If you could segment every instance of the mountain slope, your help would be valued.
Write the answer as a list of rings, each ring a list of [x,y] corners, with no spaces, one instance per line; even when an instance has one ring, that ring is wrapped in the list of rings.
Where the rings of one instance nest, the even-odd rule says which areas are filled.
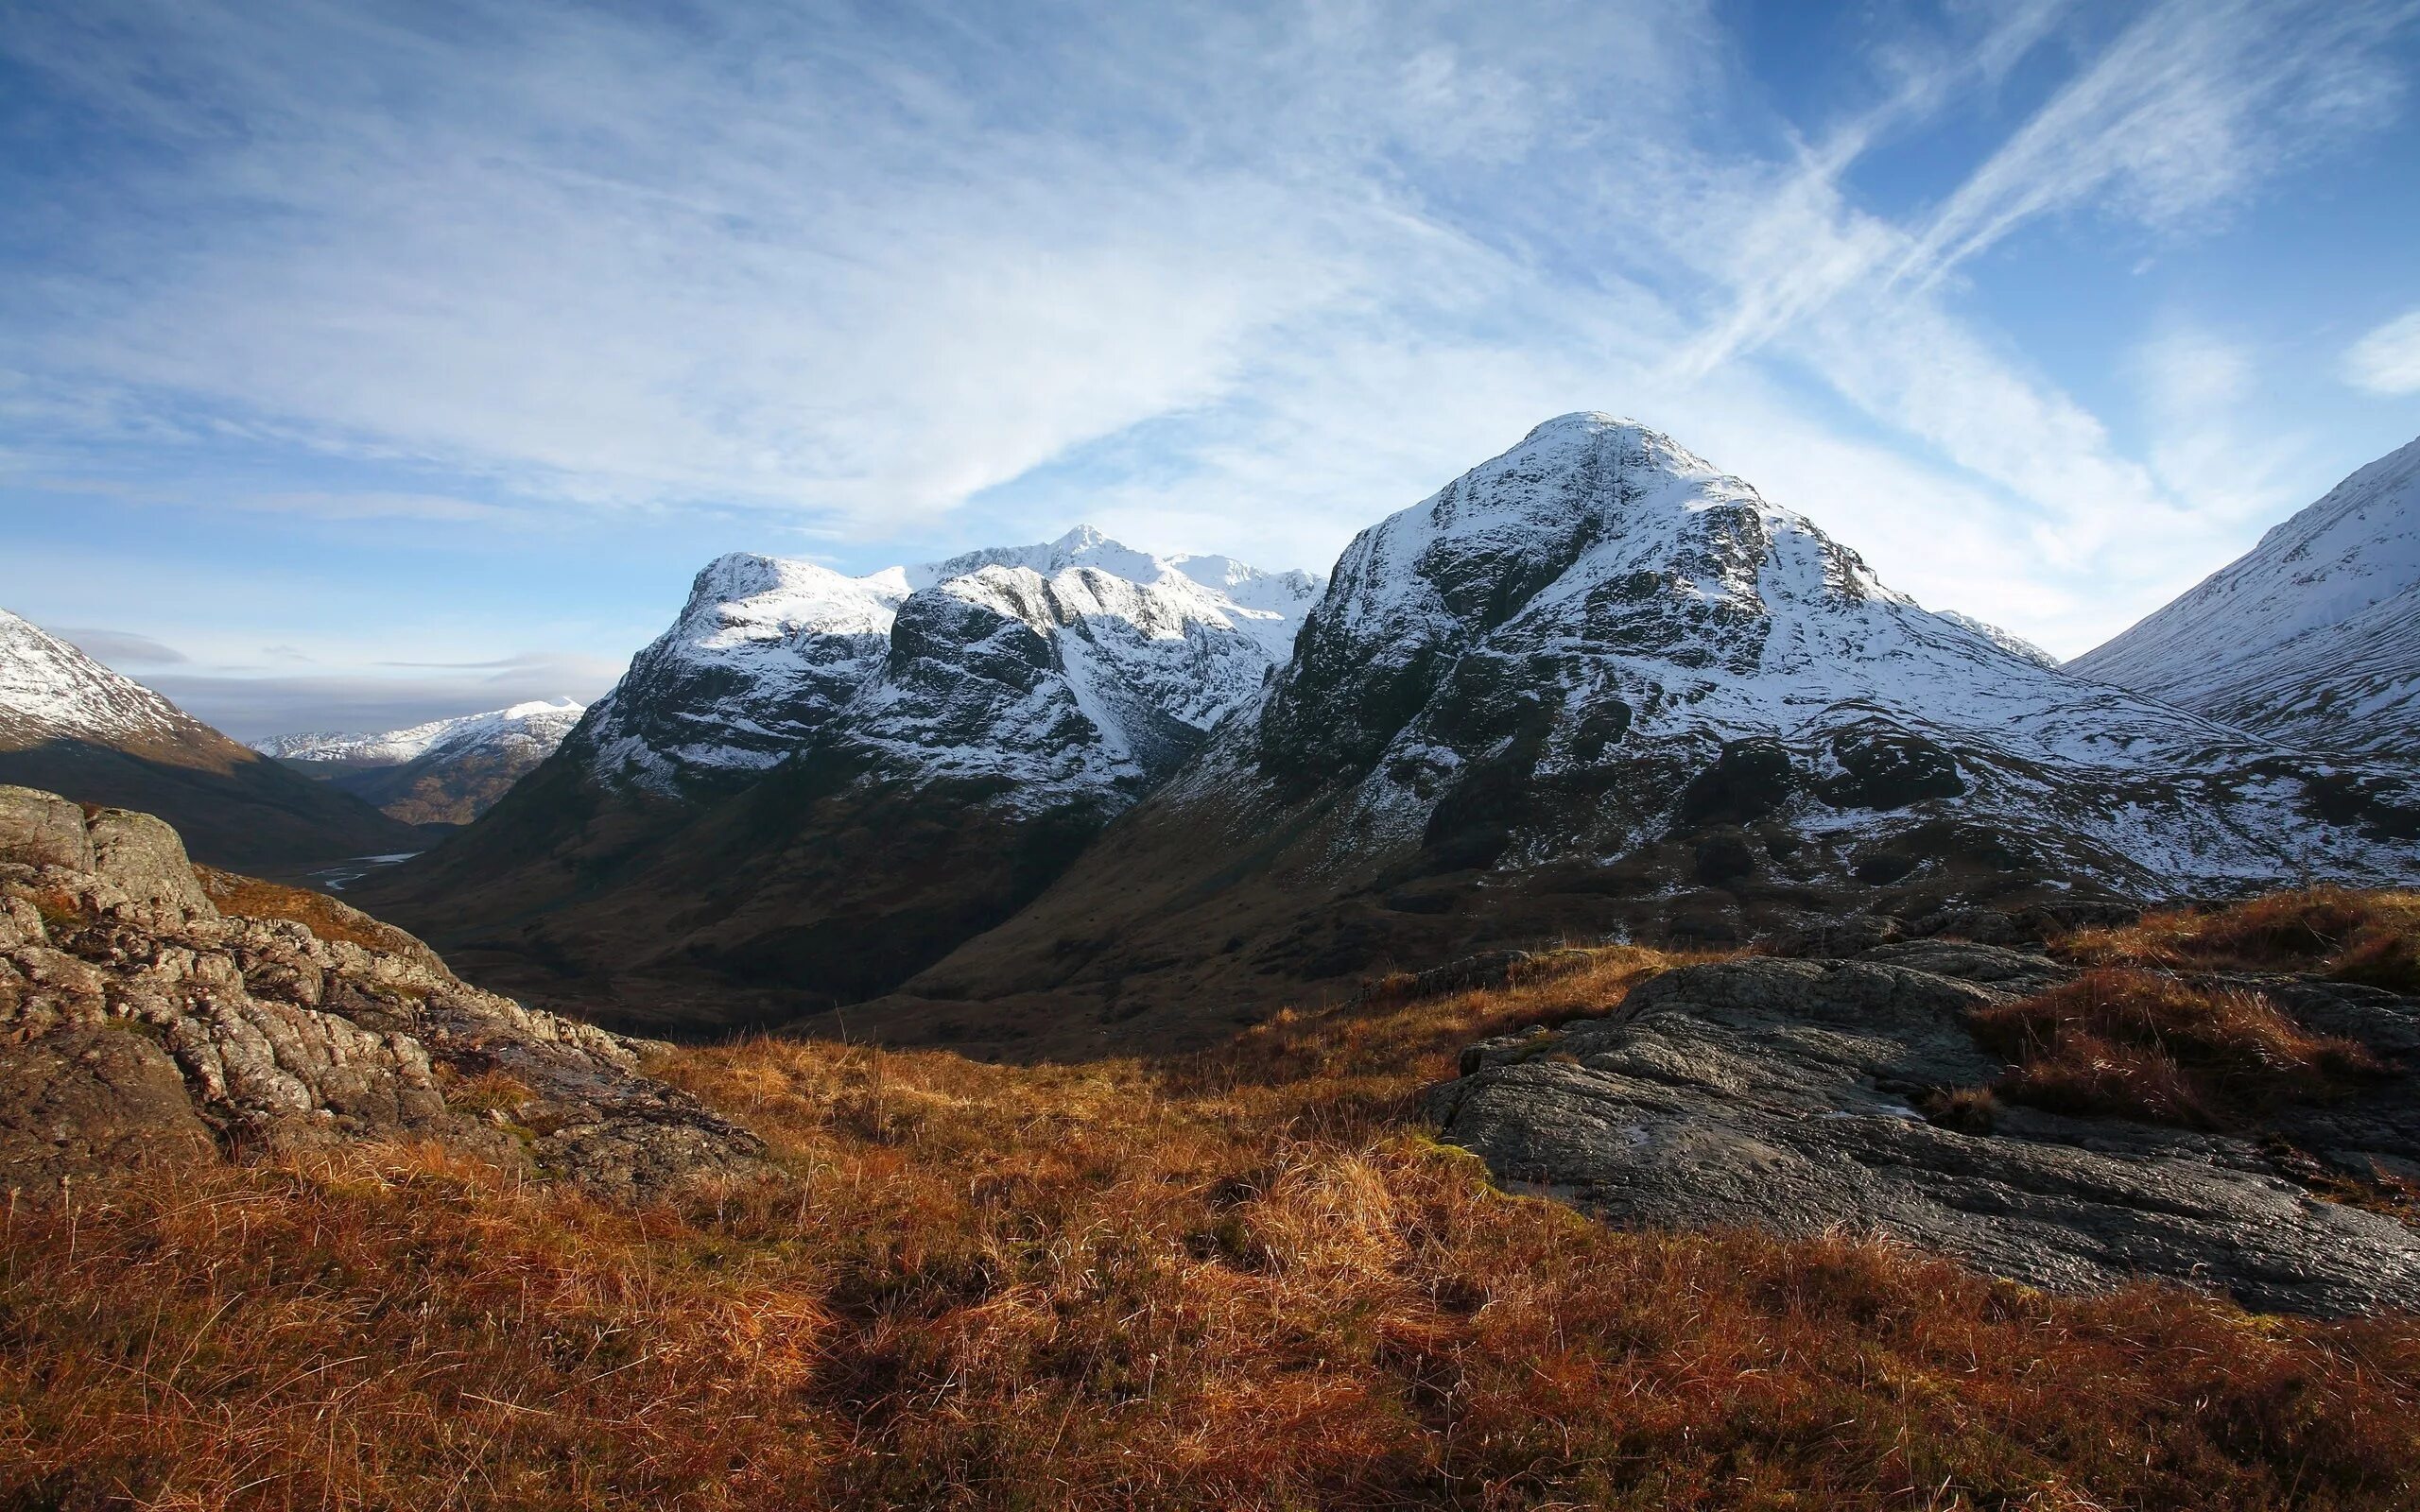
[[[40,788],[83,801],[155,813],[182,831],[195,856],[216,866],[285,868],[355,855],[412,850],[424,843],[415,832],[348,795],[315,784],[199,722],[164,698],[15,615],[0,610],[0,782]]]
[[[2068,670],[2142,692],[2298,746],[2409,760],[2420,749],[2420,439],[2356,472],[2327,495],[2269,531],[2251,551],[2110,642],[2071,662]]]
[[[811,563],[738,554],[702,570],[682,614],[545,763],[469,832],[423,860],[369,885],[379,904],[433,935],[475,972],[538,996],[572,991],[622,1003],[630,1022],[666,1026],[785,1016],[880,992],[1030,899],[1111,819],[1173,772],[1229,712],[1254,696],[1320,585],[1305,575],[1267,576],[1221,558],[1159,558],[1082,529],[1043,545],[994,549],[852,579]]]
[[[1215,1023],[1388,965],[1413,967],[1488,945],[1630,931],[1714,940],[1871,906],[1904,912],[1985,900],[2233,889],[2314,871],[2373,881],[2420,874],[2420,797],[2411,784],[2360,766],[2308,761],[2259,738],[2051,667],[1959,618],[1931,613],[1881,585],[1856,554],[1651,430],[1602,416],[1575,414],[1541,425],[1520,445],[1356,539],[1269,694],[1021,915],[914,979],[880,1010],[903,1037],[992,1022],[1050,1050],[1211,1038]]]
[[[253,749],[361,799],[406,824],[467,824],[493,806],[514,782],[553,753],[585,712],[580,704],[566,699],[518,703],[503,710],[432,721],[406,729],[373,734],[297,733],[253,743]]]

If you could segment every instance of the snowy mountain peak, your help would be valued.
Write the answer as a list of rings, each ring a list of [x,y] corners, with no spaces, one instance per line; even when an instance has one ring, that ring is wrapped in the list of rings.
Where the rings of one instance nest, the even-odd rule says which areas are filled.
[[[1355,773],[1353,850],[1385,850],[1410,838],[1458,862],[1512,852],[1619,854],[1693,814],[1789,812],[1802,830],[1867,845],[1899,822],[1886,816],[1925,799],[1960,799],[1955,812],[2067,841],[2071,874],[2146,878],[2277,874],[2285,848],[2320,834],[2313,791],[2271,776],[2245,784],[2227,807],[2193,795],[2197,774],[2284,759],[2278,747],[2179,711],[2066,675],[2034,649],[1964,617],[1932,613],[1880,583],[1858,555],[1654,430],[1602,415],[1579,413],[1536,426],[1519,444],[1356,538],[1265,705],[1254,736],[1257,767],[1288,793],[1318,792]],[[2405,868],[2367,833],[2335,833],[2347,870]],[[1712,796],[1747,778],[1723,767],[1737,747],[1772,792],[1754,805]],[[2094,802],[2116,802],[2126,816],[2112,822]]]
[[[203,729],[165,698],[94,660],[81,650],[9,611],[0,609],[0,731],[15,745],[54,738],[114,741],[131,738],[178,736]]]

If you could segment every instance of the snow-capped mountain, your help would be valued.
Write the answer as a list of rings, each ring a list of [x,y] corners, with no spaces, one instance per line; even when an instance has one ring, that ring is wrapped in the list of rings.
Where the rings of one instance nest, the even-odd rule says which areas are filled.
[[[443,943],[484,953],[513,989],[547,997],[568,969],[591,1000],[609,989],[640,1008],[676,994],[719,1015],[786,1014],[882,990],[1030,899],[1105,825],[1179,767],[1223,720],[1257,696],[1323,585],[1306,573],[1266,574],[1222,557],[1154,557],[1081,527],[1049,543],[985,550],[854,577],[807,562],[735,553],[700,571],[681,614],[544,765],[459,840],[378,884],[380,903]]]
[[[1014,782],[1021,801],[1078,788],[1098,792],[1147,784],[1257,687],[1270,666],[1283,659],[1322,581],[1304,573],[1265,574],[1222,557],[1154,558],[1081,526],[1051,543],[977,551],[853,578],[810,562],[734,553],[703,569],[675,627],[639,654],[619,687],[599,704],[580,742],[598,775],[669,794],[731,792],[830,730],[942,776],[994,776]]]
[[[301,732],[252,742],[253,748],[272,758],[304,763],[327,763],[354,766],[388,766],[477,747],[502,747],[531,753],[534,761],[551,753],[584,713],[584,706],[567,697],[520,702],[500,710],[435,720],[399,730],[376,733]]]
[[[2267,532],[2253,550],[2108,643],[2069,663],[2070,672],[2125,686],[2300,747],[2361,752],[2412,763],[2420,749],[2420,439],[2354,472],[2328,494]]]
[[[1046,991],[1061,1002],[1084,980],[1131,1010],[1162,980],[1168,1004],[1248,1001],[1389,959],[1401,966],[1486,943],[1636,928],[1731,939],[1803,917],[2083,885],[2144,897],[2254,886],[2316,874],[2372,882],[2420,877],[2420,787],[2368,767],[2322,761],[2123,689],[2070,676],[1964,617],[1930,612],[1881,584],[1856,553],[1655,431],[1599,414],[1550,420],[1512,449],[1357,538],[1267,694],[1016,919],[966,946],[902,989],[955,1002]],[[1113,941],[1079,964],[1065,941]]]
[[[78,799],[156,813],[182,830],[198,859],[233,867],[284,866],[416,849],[414,833],[346,795],[324,790],[286,771],[185,713],[174,703],[12,613],[0,610],[0,782],[28,785]]]
[[[1672,820],[1687,788],[1749,741],[1779,743],[1789,767],[1772,766],[1774,812],[1789,809],[1799,831],[1846,840],[1889,826],[1874,816],[1934,799],[2066,850],[2067,873],[2135,885],[2271,877],[2294,865],[2301,815],[2291,784],[2255,783],[2221,805],[2201,791],[2202,779],[2280,754],[2265,741],[2044,665],[1963,619],[1930,612],[1881,584],[1855,553],[1654,431],[1599,415],[1574,415],[1540,426],[1518,447],[1356,540],[1262,713],[1256,755],[1265,773],[1357,771],[1354,803],[1365,850],[1424,834],[1430,845],[1487,788],[1488,830],[1501,829],[1507,853],[1564,854],[1582,835],[1595,853],[1619,853]],[[1610,770],[1618,787],[1538,828],[1497,815],[1496,787],[1587,786]],[[2329,838],[2356,874],[2400,874],[2414,858],[2349,834]],[[2103,813],[2123,789],[2126,813]]]
[[[208,729],[156,693],[96,662],[78,648],[12,613],[0,609],[0,738],[16,747],[49,739],[92,739],[105,742],[172,739]]]
[[[254,743],[253,748],[307,775],[333,782],[406,823],[467,824],[490,808],[512,783],[553,753],[580,720],[585,707],[569,698],[521,702],[501,710],[438,720],[378,734],[299,732]]]

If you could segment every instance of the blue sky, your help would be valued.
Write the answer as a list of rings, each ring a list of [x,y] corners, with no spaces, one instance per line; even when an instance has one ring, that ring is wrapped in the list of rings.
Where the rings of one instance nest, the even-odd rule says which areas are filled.
[[[2357,466],[2420,434],[2420,0],[1495,4],[558,4],[0,2],[0,605],[71,635],[235,733],[387,725],[562,692],[593,697],[673,614],[697,566],[732,548],[813,557],[852,572],[1096,524],[1133,544],[1322,569],[1353,533],[1573,408],[1634,415],[1809,515],[1925,603],[1979,614],[2074,655],[2187,586]]]

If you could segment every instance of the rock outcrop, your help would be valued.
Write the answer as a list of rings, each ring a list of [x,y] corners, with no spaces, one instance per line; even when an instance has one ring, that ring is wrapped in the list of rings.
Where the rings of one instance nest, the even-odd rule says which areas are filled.
[[[465,986],[420,942],[331,900],[194,868],[176,831],[150,815],[84,807],[39,790],[0,786],[0,1185],[40,1192],[63,1178],[147,1160],[180,1160],[351,1140],[446,1139],[608,1195],[650,1195],[700,1176],[747,1174],[765,1153],[755,1137],[639,1070],[643,1045]],[[283,899],[312,920],[240,912],[247,901]]]
[[[2055,986],[2072,972],[2045,955],[1943,938],[1883,943],[1846,960],[1754,957],[1677,970],[1640,984],[1611,1015],[1482,1042],[1464,1051],[1461,1077],[1433,1091],[1428,1106],[1445,1139],[1481,1156],[1500,1179],[1619,1223],[1664,1227],[1754,1226],[1797,1236],[1830,1229],[1886,1235],[2017,1280],[2058,1290],[2097,1289],[2142,1276],[2214,1287],[2259,1309],[2336,1314],[2420,1306],[2420,1234],[2391,1216],[2326,1200],[2289,1176],[2315,1162],[2345,1174],[2420,1173],[2420,1083],[2410,1057],[2420,1044],[2420,1005],[2377,989],[2302,978],[2262,984],[2315,1031],[2356,1038],[2394,1069],[2360,1095],[2275,1115],[2257,1133],[2218,1134],[2002,1106],[1986,1133],[1952,1126],[1938,1094],[1988,1084],[2007,1068],[1968,1032],[1970,1014]]]

